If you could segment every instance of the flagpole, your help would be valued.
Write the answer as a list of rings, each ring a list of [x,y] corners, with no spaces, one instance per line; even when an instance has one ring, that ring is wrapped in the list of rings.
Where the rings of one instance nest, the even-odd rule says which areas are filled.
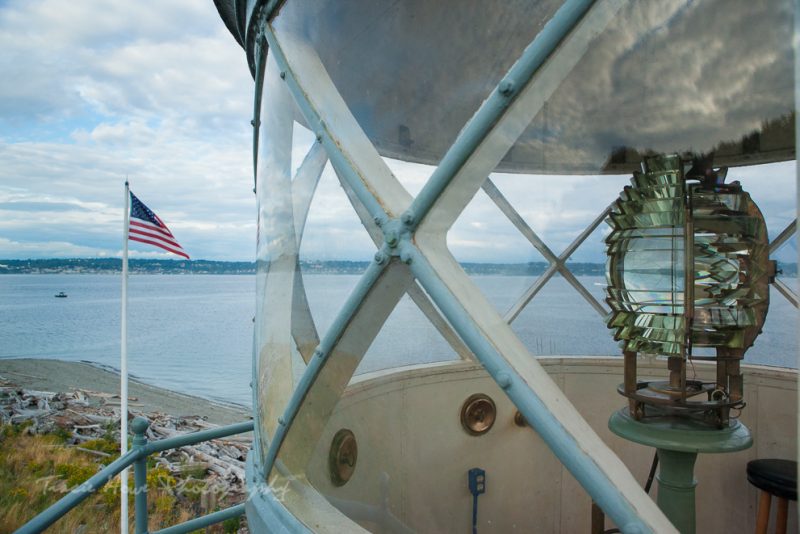
[[[128,451],[128,374],[127,349],[127,315],[128,301],[127,296],[128,274],[129,209],[130,200],[129,185],[126,177],[125,187],[122,271],[121,308],[121,350],[120,385],[121,407],[120,444],[121,456]],[[120,522],[121,534],[128,534],[128,470],[127,468],[120,473],[120,488],[121,510]]]

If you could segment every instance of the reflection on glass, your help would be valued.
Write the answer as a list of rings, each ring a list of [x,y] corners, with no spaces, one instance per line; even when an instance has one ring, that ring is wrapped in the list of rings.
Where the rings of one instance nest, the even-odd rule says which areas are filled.
[[[334,532],[354,527],[344,516],[369,529],[393,531],[453,529],[467,515],[453,516],[457,507],[430,497],[463,489],[463,466],[452,457],[478,461],[481,448],[456,425],[447,404],[470,388],[495,388],[485,375],[461,365],[456,379],[401,370],[353,378],[356,369],[378,370],[409,362],[374,344],[375,359],[362,360],[375,338],[403,353],[403,336],[421,339],[420,329],[407,328],[386,341],[384,323],[401,300],[416,287],[407,267],[396,262],[374,281],[299,402],[292,421],[281,419],[299,371],[319,360],[312,348],[318,337],[298,324],[318,303],[338,310],[340,300],[324,297],[328,281],[297,270],[302,225],[291,225],[302,190],[290,182],[292,119],[303,121],[285,93],[265,100],[265,136],[274,147],[265,147],[259,179],[259,321],[256,326],[260,428],[265,449],[278,429],[287,432],[268,477],[274,495],[309,526],[325,525]],[[534,173],[621,173],[652,152],[713,152],[716,164],[740,164],[786,159],[794,154],[791,6],[788,0],[767,0],[756,24],[750,24],[750,4],[741,0],[647,0],[627,3],[611,26],[592,43],[579,63],[563,70],[566,77],[495,170]],[[436,164],[480,104],[561,2],[514,0],[489,8],[472,0],[456,9],[446,2],[375,2],[284,2],[274,21],[276,40],[284,45],[292,75],[329,122],[308,126],[333,131],[344,153],[394,208],[408,200],[400,187],[386,188],[390,173],[380,173],[367,138],[382,156]],[[622,194],[610,219],[613,231],[608,240],[610,325],[627,350],[685,356],[691,344],[744,352],[756,337],[766,313],[768,268],[764,222],[748,195],[735,185],[687,180],[680,157],[651,157]],[[507,458],[530,457],[530,444],[498,439],[495,453]],[[503,509],[524,510],[530,494],[508,482]],[[496,467],[497,480],[526,480],[514,462]],[[285,91],[284,78],[274,68],[268,78],[267,95]],[[355,201],[363,225],[382,242],[376,221]],[[493,389],[499,412],[511,413],[511,406],[499,390]],[[550,468],[560,481],[561,464],[535,465],[537,477]],[[341,435],[351,436],[352,448],[336,453]],[[321,338],[329,329],[315,312]],[[331,247],[343,246],[352,236],[341,236]],[[435,471],[439,486],[424,485]],[[332,468],[347,463],[346,477]],[[308,302],[295,299],[309,288]],[[325,223],[330,227],[342,220],[338,215]]]
[[[791,0],[764,0],[756,5],[749,0],[643,0],[625,3],[607,29],[593,41],[582,58],[495,170],[547,174],[628,173],[637,168],[643,156],[654,153],[715,154],[716,165],[739,166],[794,158],[793,6]],[[383,156],[436,165],[465,123],[562,3],[555,0],[509,0],[487,9],[486,3],[470,0],[452,3],[409,0],[400,3],[369,0],[286,2],[273,25],[311,44],[364,132]]]

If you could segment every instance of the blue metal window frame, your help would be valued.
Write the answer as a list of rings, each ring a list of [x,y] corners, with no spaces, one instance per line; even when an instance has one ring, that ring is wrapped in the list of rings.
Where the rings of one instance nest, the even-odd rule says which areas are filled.
[[[282,49],[279,41],[265,18],[258,26],[265,37],[287,85],[307,123],[315,132],[341,177],[384,232],[384,243],[322,342],[315,358],[310,363],[284,411],[278,430],[271,440],[263,471],[271,472],[288,429],[341,333],[387,262],[399,260],[410,265],[413,273],[475,355],[566,466],[600,505],[625,531],[650,532],[651,528],[601,469],[578,445],[508,363],[479,332],[468,311],[463,308],[413,242],[414,232],[462,166],[503,116],[514,98],[544,64],[566,36],[575,28],[596,1],[592,0],[567,0],[539,34],[464,128],[420,193],[400,218],[386,212],[342,150],[333,133],[304,91]],[[279,501],[272,499],[265,504],[284,508]]]

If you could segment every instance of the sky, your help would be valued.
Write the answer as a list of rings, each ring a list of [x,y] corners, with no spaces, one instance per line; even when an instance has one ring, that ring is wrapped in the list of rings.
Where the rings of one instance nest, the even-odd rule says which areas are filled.
[[[0,117],[0,258],[119,257],[122,249],[123,187],[127,177],[135,194],[167,223],[178,240],[194,259],[252,260],[255,254],[256,210],[251,167],[252,82],[244,53],[219,19],[212,1],[170,0],[132,2],[124,0],[0,0]],[[530,225],[558,255],[609,202],[613,201],[628,180],[627,176],[535,177],[520,181],[509,175],[496,175],[495,182]],[[305,259],[369,259],[375,250],[330,169],[326,168],[312,206],[301,251]],[[481,191],[447,236],[453,254],[461,261],[543,261],[541,257]],[[740,179],[767,216],[770,234],[777,235],[795,216],[795,173],[793,161],[731,172],[734,179]],[[432,167],[386,161],[412,195],[421,189]],[[576,261],[603,261],[603,224],[572,257]],[[164,258],[172,256],[142,244],[131,244],[131,257]],[[299,128],[298,145],[308,144],[313,138]],[[296,165],[303,158],[298,147]]]

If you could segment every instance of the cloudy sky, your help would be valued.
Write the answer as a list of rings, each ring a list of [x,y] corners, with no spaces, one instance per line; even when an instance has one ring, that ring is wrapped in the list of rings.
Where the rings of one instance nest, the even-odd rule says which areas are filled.
[[[0,3],[0,68],[4,74],[0,89],[0,258],[117,256],[121,251],[123,184],[128,175],[134,192],[163,218],[194,257],[243,260],[252,257],[255,228],[251,177],[247,168],[251,80],[243,53],[219,20],[212,2],[185,0],[162,2],[27,0]],[[161,256],[138,244],[139,256]]]
[[[113,257],[121,254],[123,185],[127,175],[137,196],[164,219],[192,258],[251,261],[255,253],[256,215],[250,166],[252,82],[243,52],[220,21],[211,0],[169,0],[133,2],[121,0],[0,0],[0,180],[0,258]],[[518,184],[510,176],[497,176],[495,182],[557,254],[619,193],[626,177],[534,178]],[[369,259],[375,250],[332,174],[327,168],[312,206],[302,251],[308,259]],[[537,261],[541,259],[482,192],[478,195],[448,237],[456,257],[466,261]],[[765,212],[773,236],[794,218],[794,163],[731,172],[742,181]],[[432,168],[388,162],[413,194],[421,187]],[[580,261],[602,261],[601,229],[573,257]],[[159,250],[133,243],[134,257],[166,257]]]

